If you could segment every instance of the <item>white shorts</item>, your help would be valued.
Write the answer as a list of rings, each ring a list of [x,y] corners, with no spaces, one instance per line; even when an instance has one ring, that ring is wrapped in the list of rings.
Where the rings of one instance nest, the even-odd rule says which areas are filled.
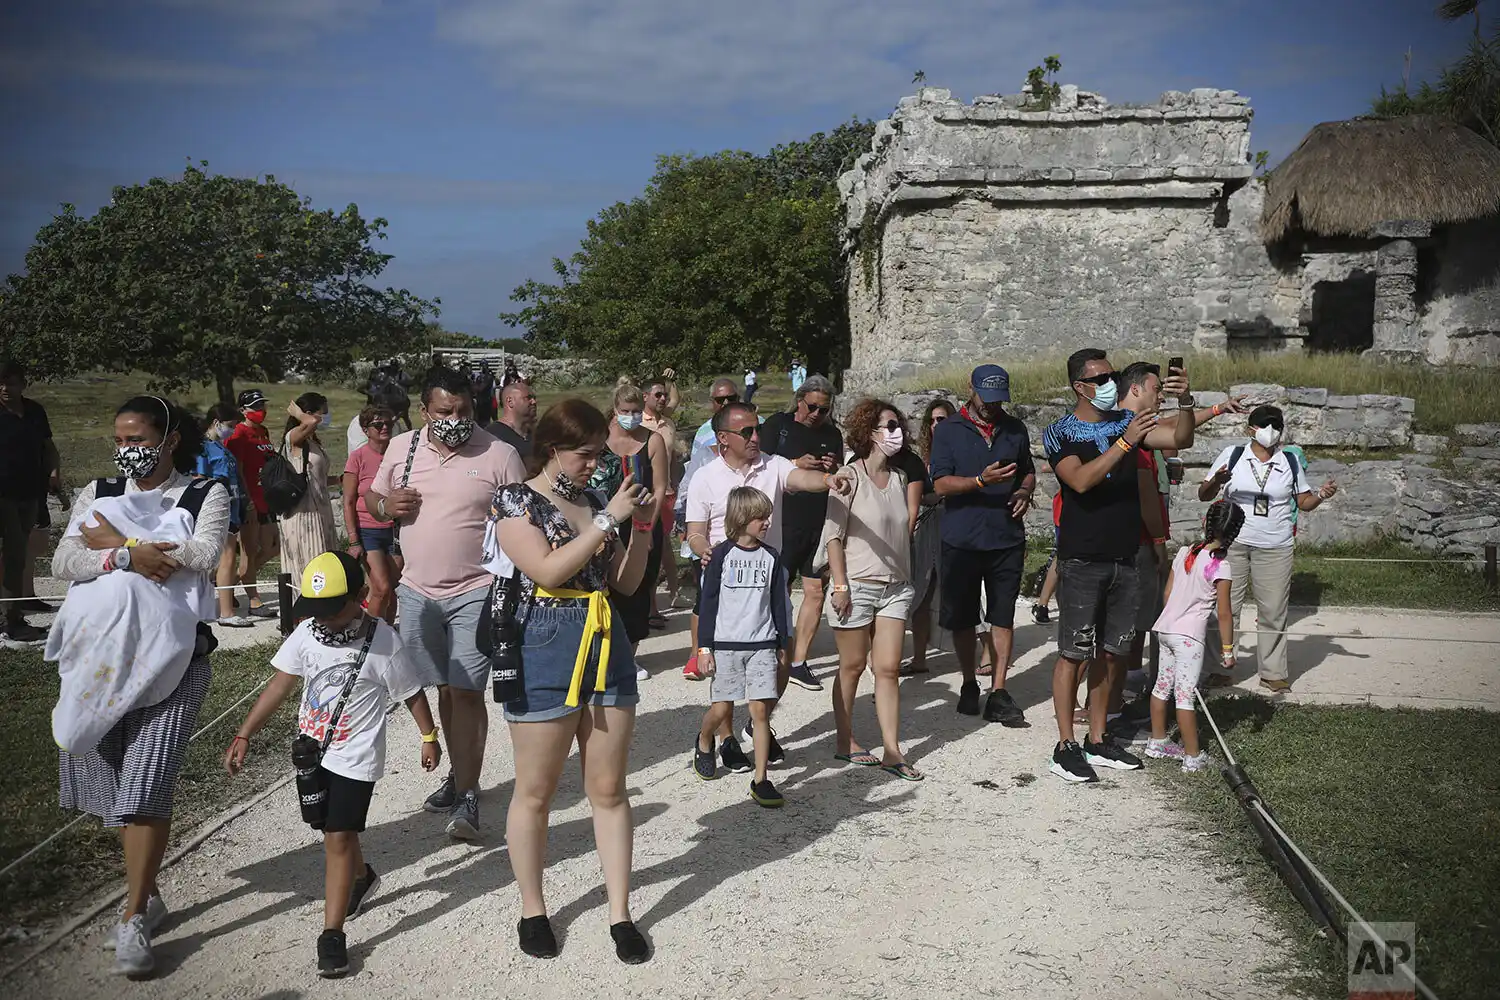
[[[876,617],[894,618],[905,621],[915,600],[915,589],[910,582],[887,583],[856,580],[850,580],[850,593],[851,605],[847,616],[841,619],[834,609],[832,601],[825,602],[825,612],[829,626],[835,629],[854,629],[870,627]]]

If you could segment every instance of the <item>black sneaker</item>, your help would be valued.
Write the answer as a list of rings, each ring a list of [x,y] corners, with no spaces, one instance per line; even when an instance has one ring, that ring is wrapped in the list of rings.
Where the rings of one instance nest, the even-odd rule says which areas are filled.
[[[1005,688],[991,690],[986,700],[982,717],[988,722],[997,722],[1009,727],[1020,727],[1026,724],[1024,713]]]
[[[697,777],[703,780],[713,780],[718,777],[716,767],[716,755],[712,749],[706,751],[699,748],[699,743],[695,739],[692,765]]]
[[[1036,623],[1042,625],[1049,624],[1051,620],[1050,611],[1047,605],[1037,604],[1033,606],[1032,613],[1033,618]]]
[[[770,729],[770,745],[768,755],[768,763],[773,764],[780,763],[785,760],[785,752],[777,739],[774,729]],[[742,732],[745,742],[753,752],[754,746],[753,724],[747,723]]]
[[[791,664],[789,668],[789,678],[791,682],[811,691],[823,691],[823,684],[813,673],[808,664],[804,662]]]
[[[325,978],[337,978],[347,973],[349,967],[345,934],[341,931],[329,929],[323,932],[317,940],[318,976]]]
[[[1050,767],[1050,772],[1069,782],[1077,783],[1098,782],[1098,776],[1086,759],[1082,750],[1077,742],[1070,740],[1056,744]]]
[[[1101,743],[1092,743],[1086,736],[1083,742],[1083,751],[1085,759],[1091,765],[1123,770],[1143,769],[1143,762],[1133,754],[1112,742],[1107,736]]]
[[[380,886],[380,877],[367,862],[363,874],[356,878],[351,888],[346,916],[349,920],[355,917],[362,911],[362,906],[377,893]]]
[[[425,812],[445,814],[450,813],[457,800],[456,786],[452,771],[444,779],[438,790],[428,796],[423,805]]]
[[[750,794],[753,800],[759,805],[766,808],[781,808],[786,801],[768,778],[759,782],[752,781],[750,785]]]
[[[648,960],[651,953],[649,944],[631,920],[627,920],[610,925],[610,934],[615,945],[617,957],[626,964],[642,964]]]
[[[977,682],[965,682],[962,686],[957,705],[957,713],[973,716],[980,715],[979,698],[980,690]]]
[[[742,750],[739,743],[734,737],[730,736],[721,741],[719,748],[720,759],[725,769],[733,773],[747,773],[753,769],[753,764]]]
[[[559,952],[558,945],[547,915],[531,917],[523,917],[518,924],[518,945],[525,954],[537,958],[555,958]]]
[[[5,636],[9,643],[28,646],[41,644],[45,642],[48,636],[48,630],[33,626],[23,620],[6,627]]]

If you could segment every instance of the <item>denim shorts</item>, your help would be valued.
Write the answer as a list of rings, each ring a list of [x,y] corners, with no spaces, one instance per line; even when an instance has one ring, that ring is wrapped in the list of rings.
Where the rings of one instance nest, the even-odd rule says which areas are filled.
[[[388,554],[400,553],[396,543],[394,527],[389,526],[372,528],[361,526],[358,529],[359,544],[367,552],[376,551]]]
[[[596,691],[600,638],[594,638],[584,670],[578,706],[569,707],[566,703],[588,612],[586,606],[533,606],[528,610],[522,628],[522,677],[524,692],[521,698],[503,704],[504,716],[508,722],[537,722],[563,718],[587,704],[614,707],[633,707],[639,702],[634,652],[617,609],[612,602],[611,653],[606,668],[604,691]]]
[[[1059,561],[1059,653],[1072,662],[1082,662],[1096,656],[1096,650],[1123,656],[1129,652],[1135,635],[1138,604],[1140,597],[1139,579],[1135,561],[1091,561],[1064,559]]]
[[[904,621],[908,618],[915,595],[915,590],[911,583],[903,581],[891,583],[853,579],[849,583],[850,609],[847,617],[841,619],[834,609],[831,601],[826,604],[826,616],[829,626],[834,629],[867,629],[877,616]]]

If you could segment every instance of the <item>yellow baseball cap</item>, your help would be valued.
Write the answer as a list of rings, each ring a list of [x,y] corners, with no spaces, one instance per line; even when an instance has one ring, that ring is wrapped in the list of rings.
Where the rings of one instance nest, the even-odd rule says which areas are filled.
[[[299,617],[329,617],[341,610],[364,586],[364,573],[358,561],[344,552],[323,552],[310,561],[302,573],[299,596],[293,606],[293,614]]]

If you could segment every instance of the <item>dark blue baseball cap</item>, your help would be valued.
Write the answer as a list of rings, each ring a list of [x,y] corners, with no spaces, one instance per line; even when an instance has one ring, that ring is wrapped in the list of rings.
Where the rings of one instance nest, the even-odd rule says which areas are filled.
[[[971,376],[971,387],[983,403],[1009,402],[1010,398],[1009,377],[1005,369],[992,363],[975,367]]]

